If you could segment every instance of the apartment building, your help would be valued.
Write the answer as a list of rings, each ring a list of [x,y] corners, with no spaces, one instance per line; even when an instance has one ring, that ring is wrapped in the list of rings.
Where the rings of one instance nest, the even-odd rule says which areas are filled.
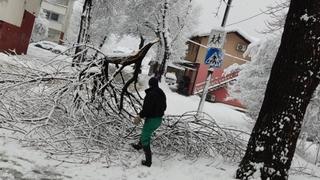
[[[46,15],[46,17],[49,21],[49,25],[48,36],[47,40],[49,40],[55,42],[62,43],[64,39],[64,37],[69,27],[71,14],[72,14],[73,6],[75,0],[43,0],[41,6],[41,8]]]

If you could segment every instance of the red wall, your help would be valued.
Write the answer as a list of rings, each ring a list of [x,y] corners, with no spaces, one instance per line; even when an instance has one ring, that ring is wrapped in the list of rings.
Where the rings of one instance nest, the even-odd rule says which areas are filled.
[[[228,99],[229,95],[228,92],[227,87],[221,87],[211,92],[215,97],[215,102],[219,102],[235,106],[239,107],[243,107],[239,100],[235,100],[237,99],[230,100]],[[203,83],[204,84],[206,80],[208,70],[208,65],[204,64],[199,64],[199,67],[197,71],[198,73],[195,80],[195,84]],[[212,75],[213,75],[212,79],[214,79],[216,84],[223,76],[223,69],[221,68],[215,68]],[[194,86],[190,86],[191,91],[192,90],[190,94],[193,94]],[[238,73],[234,74],[230,74],[233,78],[233,76],[237,76]],[[204,86],[200,87],[203,88]],[[228,74],[227,78],[229,76]]]
[[[203,82],[205,82],[205,81],[207,77],[208,69],[208,65],[204,64],[200,64],[199,66],[198,73],[196,80],[196,84]],[[212,75],[212,79],[217,79],[221,77],[222,77],[223,71],[223,69],[221,68],[215,68]]]
[[[10,50],[15,50],[17,54],[26,54],[30,39],[35,19],[35,16],[27,11],[25,11],[21,26],[22,27],[18,27],[2,21],[0,21],[0,52],[9,52],[10,54]]]
[[[195,90],[195,88],[199,88],[203,89],[207,76],[208,72],[208,65],[204,64],[199,64],[199,66],[197,72],[198,73],[195,80],[194,86],[190,86],[190,89],[192,89],[192,95]],[[212,80],[220,79],[221,78],[223,73],[223,69],[219,68],[215,68],[212,75]],[[200,84],[203,86],[196,86]]]
[[[215,102],[218,102],[231,105],[234,106],[240,107],[243,108],[243,106],[240,102],[240,101],[236,99],[232,99],[232,100],[227,99],[229,96],[228,91],[226,87],[222,87],[222,88],[217,89],[211,92],[215,97]]]

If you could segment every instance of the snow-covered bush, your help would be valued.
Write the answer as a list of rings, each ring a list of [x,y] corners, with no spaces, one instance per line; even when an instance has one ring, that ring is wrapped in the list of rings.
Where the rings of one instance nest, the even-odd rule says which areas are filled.
[[[72,9],[72,13],[70,17],[70,21],[69,26],[65,35],[65,40],[71,44],[76,42],[77,40],[78,35],[79,31],[80,22],[82,10],[82,8],[84,0],[76,0],[73,5]]]
[[[240,66],[241,71],[239,73],[237,80],[230,88],[230,93],[231,97],[238,99],[245,105],[248,110],[248,114],[252,119],[256,119],[258,115],[263,100],[266,87],[269,76],[271,71],[271,67],[274,61],[276,54],[278,50],[280,40],[278,37],[273,39],[267,39],[250,44],[246,53],[248,55],[251,57],[251,62]]]
[[[136,36],[140,33],[145,37],[151,39],[156,37],[160,39],[160,42],[156,50],[156,59],[154,59],[160,63],[166,60],[166,64],[170,61],[179,61],[183,57],[184,57],[187,49],[186,40],[191,34],[193,29],[197,24],[197,9],[193,11],[192,5],[190,0],[187,1],[183,0],[164,1],[152,0],[149,1],[139,0],[128,2],[126,14],[127,17],[119,32],[123,34],[129,33]]]
[[[42,9],[38,16],[35,20],[35,21],[32,33],[31,40],[32,42],[36,42],[44,39],[47,38],[48,34],[48,28],[49,22],[46,18],[46,16]]]
[[[314,95],[309,104],[306,112],[305,117],[304,126],[302,127],[302,131],[308,133],[308,140],[318,141],[319,143],[320,139],[320,87],[319,85],[317,89],[314,94]]]
[[[248,115],[254,120],[256,120],[261,107],[268,80],[271,72],[271,68],[276,56],[280,43],[280,37],[273,37],[268,39],[267,39],[251,44],[246,52],[251,58],[251,62],[241,66],[241,70],[238,77],[236,82],[230,87],[230,95],[234,98],[238,99],[245,105],[248,110]],[[302,131],[308,133],[308,136],[316,137],[320,137],[320,88],[318,88],[315,93],[308,106],[305,116]]]

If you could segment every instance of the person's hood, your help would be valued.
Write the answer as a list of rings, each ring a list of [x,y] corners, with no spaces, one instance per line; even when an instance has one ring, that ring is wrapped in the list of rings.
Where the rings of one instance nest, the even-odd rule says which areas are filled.
[[[150,78],[148,83],[150,88],[157,87],[158,87],[158,79],[154,77]]]

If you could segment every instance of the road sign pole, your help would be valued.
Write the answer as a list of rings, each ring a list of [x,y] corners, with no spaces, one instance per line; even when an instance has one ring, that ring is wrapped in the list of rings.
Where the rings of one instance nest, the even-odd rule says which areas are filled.
[[[206,57],[205,58],[205,64],[208,64],[209,66],[209,67],[206,80],[205,83],[204,89],[202,94],[201,99],[198,106],[197,112],[197,116],[199,117],[199,113],[203,111],[204,102],[205,102],[209,88],[209,86],[213,77],[213,72],[214,68],[216,68],[220,67],[223,59],[223,53],[221,49],[217,48],[208,48]]]
[[[200,102],[198,106],[197,112],[197,116],[199,116],[199,113],[203,111],[204,101],[205,103],[206,95],[207,95],[210,83],[211,80],[213,76],[212,77],[213,71],[210,71],[210,68],[208,71],[207,78],[205,84],[205,85],[201,98]]]
[[[199,113],[203,111],[203,108],[204,104],[208,91],[209,86],[212,78],[213,78],[213,70],[210,66],[209,68],[205,85],[201,98],[200,102],[198,106],[197,112],[197,116],[199,116]],[[229,13],[230,8],[231,6],[232,0],[228,0],[227,6],[225,11],[221,26],[224,29]],[[222,50],[224,43],[225,37],[226,36],[222,37],[222,43],[220,45],[222,46],[220,47]],[[211,41],[209,35],[209,42]],[[209,70],[212,69],[212,71]]]

